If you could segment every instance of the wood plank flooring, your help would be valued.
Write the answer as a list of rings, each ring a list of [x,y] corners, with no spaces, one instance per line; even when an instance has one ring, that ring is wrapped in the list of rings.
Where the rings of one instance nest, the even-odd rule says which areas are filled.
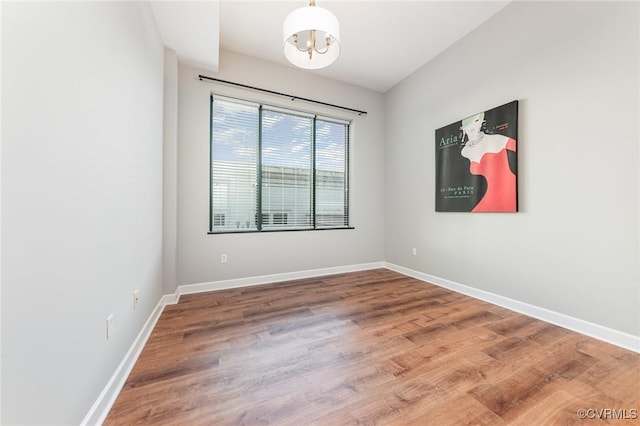
[[[162,425],[413,425],[503,425],[640,424],[640,355],[617,347],[388,270],[384,269],[183,296],[178,304],[166,307],[139,359],[106,420],[105,425],[155,424]]]

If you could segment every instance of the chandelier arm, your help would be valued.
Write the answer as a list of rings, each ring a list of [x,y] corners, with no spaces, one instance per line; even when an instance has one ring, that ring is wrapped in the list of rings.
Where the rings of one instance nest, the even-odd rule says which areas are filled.
[[[319,54],[325,54],[329,51],[330,47],[330,37],[326,37],[325,42],[326,42],[326,46],[323,52],[314,47],[314,50]]]
[[[307,49],[301,49],[298,45],[298,37],[297,32],[295,35],[294,33],[292,37],[293,39],[293,43],[297,50],[301,52],[307,52]]]
[[[296,42],[295,46],[297,50],[304,53],[308,52],[309,51],[305,48],[306,49],[302,49],[299,47],[298,46]]]

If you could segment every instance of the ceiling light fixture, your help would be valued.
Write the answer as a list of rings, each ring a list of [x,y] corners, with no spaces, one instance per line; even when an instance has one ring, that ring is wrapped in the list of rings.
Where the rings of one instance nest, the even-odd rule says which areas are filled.
[[[310,0],[309,6],[303,7],[295,10],[288,15],[283,24],[284,56],[293,64],[299,67],[307,69],[319,69],[330,65],[336,60],[340,53],[340,26],[336,17],[328,10],[315,5],[315,0]]]

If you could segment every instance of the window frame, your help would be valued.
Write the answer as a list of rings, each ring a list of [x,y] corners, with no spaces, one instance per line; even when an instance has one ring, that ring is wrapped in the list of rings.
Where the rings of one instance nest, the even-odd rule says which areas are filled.
[[[251,100],[234,96],[211,93],[210,98],[209,121],[209,229],[207,233],[211,235],[287,232],[337,230],[351,230],[356,228],[352,225],[351,190],[351,156],[353,127],[353,119],[332,116],[318,111],[314,111],[284,107],[272,102],[260,100]],[[256,165],[257,169],[256,192],[256,211],[255,215],[256,229],[242,230],[214,230],[213,186],[213,151],[214,147],[213,134],[213,117],[214,99],[222,100],[241,104],[257,106],[259,112],[258,125],[258,141]],[[263,216],[267,216],[270,220],[268,224],[275,224],[274,217],[276,213],[266,213],[262,212],[263,149],[262,140],[263,109],[282,112],[287,114],[303,116],[311,118],[313,128],[311,152],[312,161],[310,190],[313,195],[311,199],[311,222],[309,227],[301,228],[264,228]],[[343,217],[346,218],[344,225],[318,227],[317,217],[322,215],[317,212],[317,190],[318,186],[317,173],[317,132],[317,121],[329,122],[346,126],[344,158],[344,185],[343,189],[344,203]],[[286,216],[287,212],[282,212]]]

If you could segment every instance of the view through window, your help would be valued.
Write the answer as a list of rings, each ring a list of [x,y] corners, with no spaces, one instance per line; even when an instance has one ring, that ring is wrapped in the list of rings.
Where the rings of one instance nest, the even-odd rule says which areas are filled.
[[[348,174],[349,123],[316,115],[223,97],[211,96],[211,156],[210,233],[349,228]]]

